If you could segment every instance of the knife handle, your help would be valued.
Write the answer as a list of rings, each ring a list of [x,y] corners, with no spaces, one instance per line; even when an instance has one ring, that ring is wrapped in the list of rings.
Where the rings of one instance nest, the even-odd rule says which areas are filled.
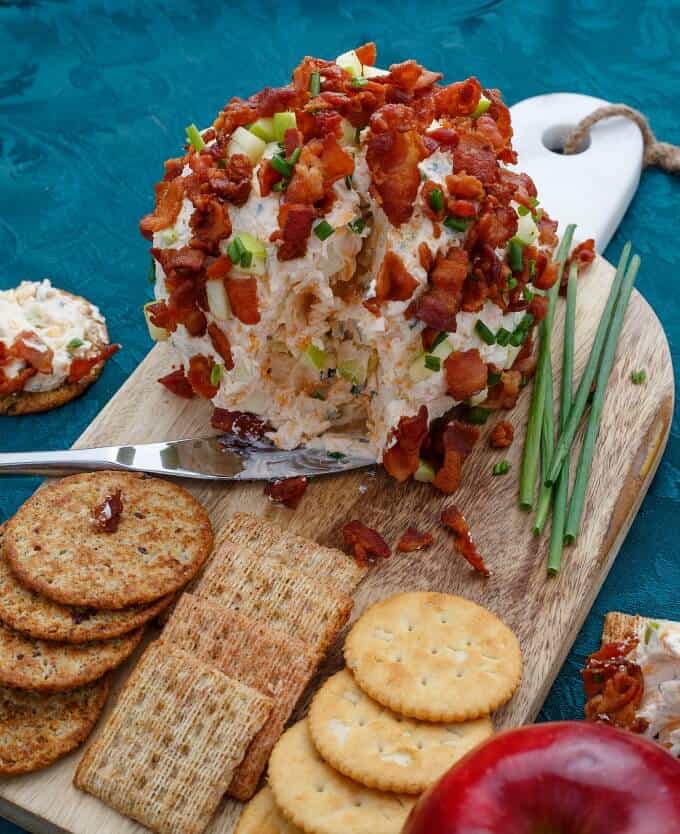
[[[105,447],[93,449],[74,449],[59,451],[0,453],[0,474],[63,474],[78,471],[94,471],[104,469],[123,469],[128,468],[115,458],[119,451],[119,447]]]

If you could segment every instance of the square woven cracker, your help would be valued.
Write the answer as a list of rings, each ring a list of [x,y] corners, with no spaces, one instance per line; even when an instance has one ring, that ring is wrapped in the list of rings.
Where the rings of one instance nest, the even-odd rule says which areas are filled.
[[[325,653],[349,618],[353,604],[351,597],[332,590],[318,580],[290,568],[277,559],[256,555],[247,548],[225,539],[220,542],[207,566],[190,590],[196,596],[208,598],[242,614],[264,622],[269,626],[297,637],[318,660]]]
[[[636,637],[640,633],[641,625],[645,620],[638,615],[631,615],[619,612],[608,612],[605,618],[602,635],[602,644],[623,641]]]
[[[294,707],[312,676],[316,665],[315,656],[307,651],[300,640],[271,628],[264,623],[225,608],[211,600],[200,598],[187,593],[180,600],[162,634],[163,640],[217,667],[224,673],[261,692],[273,700],[273,708],[266,722],[252,742],[231,783],[228,793],[241,800],[250,799],[254,794],[273,747],[281,735]]]
[[[365,575],[367,569],[358,565],[353,558],[337,549],[325,547],[281,528],[265,519],[245,513],[236,513],[219,532],[218,543],[225,539],[246,546],[258,556],[264,555],[279,559],[288,565],[318,579],[322,579],[334,589],[343,593],[351,593]]]
[[[156,640],[149,646],[126,684],[110,717],[81,760],[74,779],[75,786],[94,795],[121,813],[136,820],[159,834],[200,834],[205,830],[250,742],[263,725],[271,709],[271,700],[181,650]]]

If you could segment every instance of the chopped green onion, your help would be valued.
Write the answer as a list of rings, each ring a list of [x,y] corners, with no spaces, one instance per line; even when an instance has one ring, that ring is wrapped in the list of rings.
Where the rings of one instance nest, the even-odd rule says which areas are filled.
[[[571,496],[565,529],[565,540],[570,543],[576,540],[578,534],[589,481],[596,442],[598,437],[609,378],[614,362],[617,345],[623,324],[623,320],[641,261],[639,255],[634,255],[631,259],[617,299],[613,315],[609,324],[606,341],[602,352],[591,409],[577,466],[573,490]]]
[[[510,341],[512,336],[512,332],[503,327],[501,327],[496,334],[496,343],[502,346],[506,346]]]
[[[241,260],[246,250],[238,236],[236,236],[228,246],[227,253],[232,263],[236,265],[241,263]]]
[[[496,336],[481,319],[478,319],[475,325],[475,329],[480,338],[488,345],[492,345],[496,343]]]
[[[496,476],[503,475],[508,473],[511,467],[509,462],[505,459],[493,465],[492,471],[492,475]]]
[[[248,268],[251,266],[253,257],[252,252],[245,250],[241,256],[240,262],[240,266],[244,268]]]
[[[345,458],[346,456],[344,453],[340,452],[328,452],[327,455],[330,458],[337,460],[341,460]]]
[[[554,483],[572,446],[593,385],[607,337],[608,329],[625,275],[631,248],[630,242],[624,246],[618,264],[616,274],[591,347],[587,362],[574,398],[565,427],[556,446],[546,479],[550,485]]]
[[[354,77],[351,82],[352,87],[355,89],[360,89],[368,83],[368,79],[361,77]]]
[[[517,328],[511,335],[509,342],[511,346],[518,347],[524,344],[528,336],[528,332],[525,329]]]
[[[535,277],[537,271],[536,260],[534,259],[529,259],[528,264],[528,271],[531,278]]]
[[[430,206],[434,212],[439,212],[443,210],[444,206],[444,199],[443,194],[441,189],[437,188],[432,189],[428,196],[428,200]]]
[[[525,286],[523,289],[523,296],[526,301],[531,302],[531,301],[534,297],[534,293]]]
[[[501,373],[489,372],[487,379],[487,387],[492,387],[500,383],[501,379]]]
[[[334,229],[326,220],[322,220],[314,229],[315,235],[322,241],[326,240],[329,237],[334,233]]]
[[[66,346],[67,350],[71,352],[76,350],[84,344],[84,341],[79,338],[75,338],[70,340]]]
[[[491,105],[491,100],[483,94],[482,94],[477,105],[475,109],[471,115],[473,119],[475,119],[487,112]]]
[[[288,179],[285,178],[272,185],[272,191],[281,192],[285,191],[289,183]]]
[[[418,467],[413,476],[414,480],[420,482],[429,483],[433,481],[435,477],[435,472],[433,467],[426,461],[422,459],[419,459]]]
[[[424,363],[426,368],[432,371],[439,372],[441,368],[441,359],[438,357],[431,354],[425,354],[424,359]]]
[[[149,283],[154,284],[156,280],[156,265],[155,260],[153,256],[151,256],[149,269],[147,277]]]
[[[648,645],[655,630],[659,630],[660,626],[658,622],[653,621],[648,623],[645,629],[644,637],[644,641],[645,645]]]
[[[464,417],[465,421],[472,424],[481,425],[485,424],[491,414],[491,410],[478,406],[470,406]]]
[[[633,371],[630,376],[631,381],[634,385],[638,385],[643,384],[646,380],[646,371],[642,369],[643,370]]]
[[[535,208],[539,205],[540,201],[535,197],[529,197],[529,202],[533,208]]]
[[[320,94],[321,82],[320,72],[312,72],[310,77],[309,88],[310,94],[315,97]]]
[[[578,269],[576,263],[571,263],[567,288],[561,388],[560,397],[560,432],[563,431],[571,404],[573,391],[574,345]],[[552,577],[560,571],[564,542],[564,534],[568,501],[569,477],[569,462],[567,461],[556,482],[548,557],[548,572]]]
[[[281,155],[277,154],[270,158],[270,163],[274,169],[284,177],[290,177],[293,173],[293,166]]]
[[[222,365],[216,363],[212,365],[210,376],[210,381],[213,386],[219,386],[222,376]]]
[[[345,178],[345,184],[348,190],[354,189],[353,188],[353,183],[352,176],[350,175],[346,175]]]
[[[431,346],[430,351],[432,352],[447,339],[448,334],[444,331],[441,331],[435,338]]]
[[[513,238],[509,241],[508,252],[508,258],[510,266],[513,272],[521,272],[523,269],[523,262],[524,244],[520,242],[517,238]]]
[[[517,287],[518,283],[517,279],[513,276],[511,276],[507,281],[507,287],[509,290],[513,290]]]
[[[302,148],[298,146],[292,152],[290,156],[287,161],[292,167],[296,164],[301,154]]]
[[[452,230],[462,232],[466,231],[472,222],[472,219],[456,217],[451,215],[446,217],[443,222],[446,227]]]
[[[363,217],[357,217],[351,221],[347,224],[349,229],[353,232],[357,234],[361,234],[365,227],[365,221]]]
[[[573,224],[568,226],[560,244],[557,257],[558,267],[558,275],[555,283],[548,293],[549,304],[545,319],[541,323],[537,370],[533,388],[521,465],[519,498],[520,508],[527,510],[534,506],[535,483],[538,465],[540,442],[543,424],[543,411],[545,403],[545,393],[549,368],[550,344],[557,295],[564,267],[571,247],[575,227]]]
[[[196,151],[201,151],[206,146],[201,134],[196,125],[192,123],[184,129],[189,143],[194,147]]]
[[[530,211],[527,207],[523,205],[519,205],[517,208],[517,214],[521,216],[525,216],[529,214],[531,212]]]

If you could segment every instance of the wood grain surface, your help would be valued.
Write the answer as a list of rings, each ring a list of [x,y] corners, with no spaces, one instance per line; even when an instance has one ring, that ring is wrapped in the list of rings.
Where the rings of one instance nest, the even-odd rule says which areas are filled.
[[[239,485],[186,482],[186,486],[209,508],[216,529],[238,509],[260,514],[325,544],[340,546],[342,524],[355,517],[380,530],[392,546],[409,524],[434,533],[435,545],[421,553],[396,555],[371,571],[356,592],[354,617],[375,601],[402,590],[429,589],[464,595],[492,609],[519,635],[525,662],[523,681],[513,700],[493,718],[499,728],[533,721],[612,564],[656,470],[668,436],[673,408],[674,380],[668,343],[656,315],[640,294],[633,293],[609,387],[580,540],[565,551],[562,571],[555,579],[546,577],[547,540],[531,534],[531,518],[517,508],[519,463],[530,396],[527,387],[514,410],[490,419],[465,467],[463,485],[453,497],[442,496],[426,484],[397,485],[380,470],[324,477],[311,483],[297,512],[273,506],[263,494],[263,483]],[[169,370],[174,360],[169,345],[157,345],[75,445],[86,446],[141,442],[207,434],[210,404],[175,398],[154,381]],[[145,830],[72,787],[71,780],[80,752],[38,774],[0,780],[0,813],[39,834],[127,834]],[[576,368],[580,376],[615,270],[601,258],[580,282],[577,313]],[[468,519],[475,539],[493,572],[487,581],[474,573],[454,550],[452,540],[437,522],[442,508],[454,502]],[[486,434],[500,416],[514,423],[516,439],[511,449],[498,451],[488,448]],[[231,834],[241,806],[226,800],[210,827],[210,834]],[[558,399],[564,304],[560,299],[556,320],[553,359]],[[508,476],[492,477],[492,464],[505,457],[513,465]],[[335,647],[318,677],[329,674],[340,662],[339,645]],[[632,385],[630,371],[645,368],[648,377],[645,385]],[[118,686],[130,666],[118,673]],[[297,709],[304,712],[306,698]]]

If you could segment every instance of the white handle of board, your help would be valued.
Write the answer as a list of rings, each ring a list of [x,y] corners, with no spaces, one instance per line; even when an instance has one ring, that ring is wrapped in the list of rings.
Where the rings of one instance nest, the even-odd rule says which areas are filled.
[[[615,117],[596,124],[590,130],[590,140],[586,149],[579,153],[567,156],[553,149],[561,149],[564,139],[580,120],[608,102],[598,98],[574,93],[557,93],[533,97],[515,104],[511,109],[514,133],[513,144],[519,155],[519,170],[526,171],[534,180],[543,206],[553,218],[559,220],[561,231],[569,222],[577,223],[576,237],[579,241],[594,236],[599,253],[604,250],[618,227],[637,189],[643,162],[643,142],[639,127],[623,117]]]

